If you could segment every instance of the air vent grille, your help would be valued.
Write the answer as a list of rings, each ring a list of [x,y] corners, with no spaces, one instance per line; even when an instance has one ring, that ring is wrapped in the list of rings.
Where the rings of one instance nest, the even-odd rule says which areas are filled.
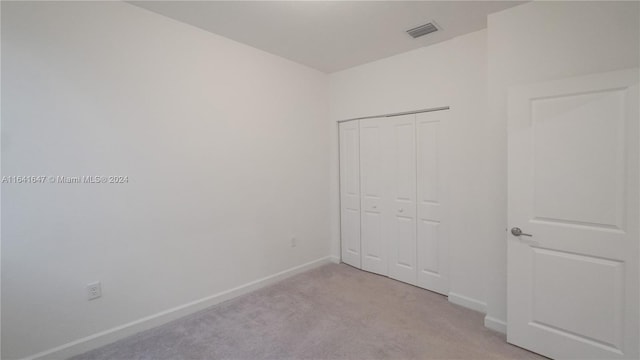
[[[411,29],[406,31],[408,34],[414,38],[417,38],[425,35],[430,33],[438,31],[438,29],[434,23],[430,22],[430,23],[425,24]]]

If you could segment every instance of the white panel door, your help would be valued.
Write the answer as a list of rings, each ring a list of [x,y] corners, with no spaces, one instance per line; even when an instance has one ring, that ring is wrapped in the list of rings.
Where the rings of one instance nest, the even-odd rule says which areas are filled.
[[[389,138],[387,149],[389,157],[390,212],[388,219],[389,249],[389,276],[395,279],[415,285],[417,276],[416,254],[417,250],[416,237],[416,173],[415,114],[391,117],[387,119],[390,125]]]
[[[638,359],[638,243],[639,233],[638,154],[638,70],[628,70],[567,79],[515,88],[509,94],[508,281],[508,342],[553,358],[608,359]]]
[[[361,229],[362,269],[383,275],[388,275],[388,243],[385,234],[384,219],[389,216],[388,191],[388,181],[389,173],[387,167],[386,139],[388,138],[389,125],[385,117],[372,119],[360,120],[360,147],[361,209]]]
[[[340,197],[341,219],[341,253],[343,262],[359,268],[361,267],[360,214],[360,187],[359,164],[359,126],[358,121],[343,122],[339,125],[340,157]]]
[[[417,285],[430,290],[444,294],[448,294],[449,287],[448,272],[448,242],[446,228],[447,224],[444,218],[445,213],[444,209],[445,185],[443,170],[445,166],[441,139],[444,132],[449,111],[438,111],[416,114],[417,160]]]

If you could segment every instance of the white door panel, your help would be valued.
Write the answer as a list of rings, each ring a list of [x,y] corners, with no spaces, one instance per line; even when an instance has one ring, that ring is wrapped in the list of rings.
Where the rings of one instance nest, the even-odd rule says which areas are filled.
[[[441,236],[441,221],[428,220],[420,218],[417,226],[418,240],[417,248],[418,250],[418,264],[419,268],[418,279],[418,286],[437,291],[441,293],[446,293],[446,290],[438,289],[429,283],[432,278],[436,281],[440,280],[441,276],[441,263],[439,255],[441,246],[440,242]]]
[[[638,202],[638,70],[627,70],[512,88],[509,95],[509,228],[518,227],[533,237],[508,235],[508,341],[553,358],[638,358]]]
[[[417,240],[417,258],[418,266],[417,285],[444,294],[448,293],[449,288],[448,273],[448,242],[446,230],[446,222],[443,222],[443,204],[446,203],[445,196],[445,184],[443,170],[445,166],[442,142],[449,111],[439,111],[416,114],[417,162],[417,209],[418,213]]]
[[[386,159],[386,139],[388,131],[388,126],[385,122],[385,117],[372,119],[360,120],[360,133],[361,137],[360,150],[360,158],[362,213],[362,269],[384,275],[388,274],[388,247],[384,224],[385,218],[389,216],[388,209],[388,175]]]
[[[390,249],[389,256],[389,277],[415,285],[417,277],[416,214],[416,157],[415,134],[415,114],[391,117],[386,120],[390,125],[390,141],[388,146],[390,187],[390,220],[388,224],[389,244]]]
[[[341,215],[341,247],[342,261],[348,264],[359,268],[361,267],[360,214],[360,194],[359,157],[359,130],[358,121],[352,121],[339,124],[340,152],[340,193]]]

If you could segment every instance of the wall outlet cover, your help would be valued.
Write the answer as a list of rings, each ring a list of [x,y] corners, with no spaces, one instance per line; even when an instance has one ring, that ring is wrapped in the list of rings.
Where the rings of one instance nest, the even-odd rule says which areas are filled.
[[[102,294],[101,289],[101,283],[99,282],[95,282],[93,283],[87,284],[87,296],[88,300],[92,300],[100,298]]]

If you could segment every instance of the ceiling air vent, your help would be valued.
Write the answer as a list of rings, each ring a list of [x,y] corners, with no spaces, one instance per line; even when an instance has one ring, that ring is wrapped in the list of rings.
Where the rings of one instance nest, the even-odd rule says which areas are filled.
[[[430,21],[430,23],[425,24],[411,29],[406,31],[408,34],[414,38],[417,38],[425,35],[430,33],[438,31],[438,29],[434,23]]]

